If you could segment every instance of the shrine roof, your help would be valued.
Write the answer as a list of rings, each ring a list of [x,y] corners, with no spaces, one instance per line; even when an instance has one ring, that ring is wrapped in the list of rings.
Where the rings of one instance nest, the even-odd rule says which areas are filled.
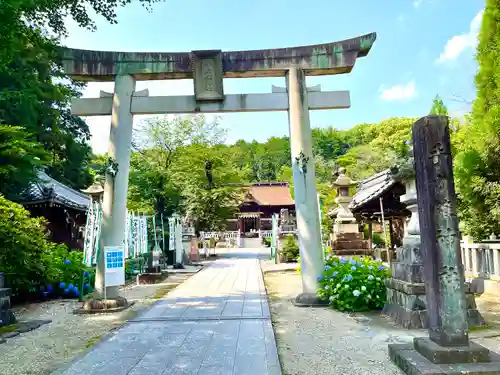
[[[245,187],[247,192],[246,202],[253,201],[261,206],[293,206],[295,203],[291,196],[288,182],[265,182],[267,183],[258,182]]]
[[[367,203],[382,196],[386,192],[392,188],[397,182],[393,174],[389,168],[362,181],[358,184],[357,191],[349,205],[350,210],[357,210]]]
[[[86,211],[90,201],[89,196],[79,192],[61,183],[47,175],[45,172],[38,172],[37,181],[31,183],[27,192],[23,198],[22,203],[27,204],[45,203],[48,202],[77,210]]]
[[[356,59],[367,55],[376,39],[376,33],[372,33],[341,41],[314,45],[285,48],[223,52],[217,50],[211,51],[221,53],[222,69],[225,78],[254,77],[275,77],[284,76],[286,71],[289,67],[294,66],[304,69],[307,75],[327,75],[349,73],[355,65]],[[173,53],[163,52],[131,52],[103,51],[62,48],[62,61],[64,71],[75,79],[85,81],[112,81],[115,75],[128,74],[139,80],[180,79],[193,78],[193,55],[197,53],[204,53],[210,51],[177,52]]]

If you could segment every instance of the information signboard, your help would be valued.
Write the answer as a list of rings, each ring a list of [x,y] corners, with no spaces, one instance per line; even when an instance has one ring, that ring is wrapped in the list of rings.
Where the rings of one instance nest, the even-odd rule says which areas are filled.
[[[125,267],[124,246],[107,246],[104,248],[105,264],[105,286],[119,286],[125,284]]]

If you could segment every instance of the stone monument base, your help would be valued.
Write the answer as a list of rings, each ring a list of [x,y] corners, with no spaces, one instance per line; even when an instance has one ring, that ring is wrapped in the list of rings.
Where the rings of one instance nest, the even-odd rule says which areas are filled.
[[[11,310],[10,295],[11,297],[11,289],[7,288],[0,288],[0,327],[3,326],[15,323],[16,321],[15,317]]]
[[[316,294],[312,293],[300,293],[296,298],[291,300],[292,304],[297,307],[322,307],[329,306],[329,301],[320,299]]]
[[[387,301],[384,307],[383,312],[390,317],[398,325],[408,329],[428,328],[427,317],[425,287],[423,283],[412,283],[391,278],[385,280],[387,291]],[[468,320],[468,327],[484,326],[486,323],[477,308],[475,301],[475,297],[470,283],[466,283],[465,289]]]
[[[500,374],[500,355],[491,351],[484,347],[473,342],[469,342],[469,346],[463,347],[442,347],[437,344],[428,338],[414,338],[413,344],[389,344],[389,357],[405,374],[414,375],[473,374]]]

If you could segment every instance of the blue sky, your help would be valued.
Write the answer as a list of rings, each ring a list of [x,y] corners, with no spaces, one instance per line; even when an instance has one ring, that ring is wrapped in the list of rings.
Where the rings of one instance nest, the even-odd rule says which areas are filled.
[[[63,42],[69,47],[100,50],[161,52],[180,52],[205,49],[237,50],[288,47],[337,41],[376,31],[378,36],[373,48],[368,56],[359,60],[351,74],[307,78],[309,85],[321,84],[323,90],[351,90],[351,109],[311,111],[310,118],[312,127],[333,126],[342,130],[364,122],[375,123],[392,116],[422,116],[427,114],[435,95],[439,94],[454,115],[460,115],[469,109],[467,104],[453,100],[454,95],[471,101],[475,95],[473,80],[477,68],[474,58],[477,36],[485,0],[317,0],[311,3],[297,0],[254,0],[247,2],[232,0],[166,0],[165,4],[155,4],[150,14],[136,2],[118,11],[118,25],[110,25],[98,18],[97,32],[91,32],[78,28],[72,21],[68,22],[70,36]],[[228,143],[239,139],[263,141],[269,137],[286,135],[288,131],[287,114],[279,112],[267,113],[220,114],[221,124],[228,129]],[[224,84],[225,93],[271,93],[271,85],[285,85],[284,78],[256,78],[252,79],[225,79]],[[170,81],[138,82],[137,89],[149,88],[151,95],[193,95],[192,80]],[[93,134],[92,147],[96,153],[106,152],[110,121],[109,117],[86,118]],[[99,90],[114,91],[111,83],[91,83],[85,92],[84,97],[98,97]],[[139,123],[143,117],[137,116],[134,122]]]

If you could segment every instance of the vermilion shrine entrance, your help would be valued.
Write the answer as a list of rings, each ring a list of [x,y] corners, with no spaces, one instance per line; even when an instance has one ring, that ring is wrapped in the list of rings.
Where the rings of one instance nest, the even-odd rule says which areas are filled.
[[[76,80],[101,82],[115,81],[114,93],[101,92],[100,98],[75,99],[72,105],[73,115],[88,116],[112,115],[108,153],[113,162],[117,164],[117,172],[110,170],[106,177],[103,207],[102,239],[104,246],[120,246],[124,244],[124,232],[133,118],[137,114],[167,114],[278,111],[288,111],[298,237],[300,250],[303,290],[300,300],[304,302],[316,300],[317,278],[323,272],[323,259],[317,198],[309,110],[345,108],[350,107],[349,91],[336,91],[322,92],[320,87],[307,88],[305,76],[310,75],[329,75],[349,73],[354,66],[357,58],[368,54],[377,36],[373,33],[355,38],[326,44],[278,49],[224,52],[219,50],[197,51],[182,53],[152,53],[118,52],[65,49],[63,59],[64,71]],[[271,93],[255,94],[224,94],[223,78],[276,77],[286,76],[286,88],[273,87]],[[150,97],[147,90],[135,91],[135,80],[166,80],[171,79],[193,79],[195,96],[162,96]],[[96,289],[103,291],[104,256],[102,251],[98,263]],[[107,295],[113,298],[117,293],[117,288],[108,288]]]

